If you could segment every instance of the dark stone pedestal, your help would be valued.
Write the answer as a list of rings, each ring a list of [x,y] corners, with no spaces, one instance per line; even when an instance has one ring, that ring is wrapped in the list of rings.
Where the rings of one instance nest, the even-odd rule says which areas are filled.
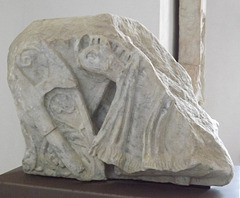
[[[20,167],[0,176],[0,198],[131,198],[183,198],[239,198],[239,167],[235,167],[235,174],[234,178],[230,184],[223,187],[213,187],[209,188],[205,187],[191,186],[187,187],[170,184],[165,184],[149,182],[120,180],[114,180],[94,182],[81,182],[76,180],[59,178],[45,177],[29,175],[23,173]]]

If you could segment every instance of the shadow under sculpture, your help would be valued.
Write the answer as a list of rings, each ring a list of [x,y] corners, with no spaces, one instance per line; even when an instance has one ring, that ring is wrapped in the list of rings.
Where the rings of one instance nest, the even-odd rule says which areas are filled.
[[[230,182],[233,175],[233,166],[230,156],[218,136],[218,124],[198,104],[193,92],[190,78],[187,73],[159,43],[157,39],[144,27],[136,21],[121,17],[107,14],[95,16],[41,20],[33,22],[15,39],[10,47],[8,59],[8,82],[14,98],[26,143],[26,150],[23,162],[23,169],[26,173],[41,175],[72,178],[84,181],[95,180],[104,180],[108,178],[131,179],[159,182],[168,182],[184,185],[224,185]]]

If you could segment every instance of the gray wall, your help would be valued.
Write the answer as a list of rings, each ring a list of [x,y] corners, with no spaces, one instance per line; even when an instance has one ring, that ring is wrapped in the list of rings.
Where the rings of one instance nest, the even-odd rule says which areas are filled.
[[[240,0],[207,0],[207,22],[206,45],[207,49],[206,54],[205,85],[206,107],[208,113],[220,123],[219,130],[219,134],[228,150],[235,164],[240,165],[240,89],[240,12]]]

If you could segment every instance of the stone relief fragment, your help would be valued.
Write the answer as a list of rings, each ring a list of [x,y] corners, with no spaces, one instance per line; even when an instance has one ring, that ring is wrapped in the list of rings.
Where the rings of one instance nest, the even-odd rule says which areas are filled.
[[[193,92],[192,84],[188,74],[159,43],[153,34],[136,21],[122,17],[106,14],[96,16],[41,20],[33,22],[15,39],[10,47],[8,59],[8,82],[14,98],[26,143],[26,150],[23,162],[23,169],[26,173],[41,175],[72,178],[84,181],[112,179],[130,179],[160,182],[168,182],[184,185],[224,185],[230,182],[233,175],[233,166],[230,156],[218,136],[218,123],[209,116],[199,104]]]

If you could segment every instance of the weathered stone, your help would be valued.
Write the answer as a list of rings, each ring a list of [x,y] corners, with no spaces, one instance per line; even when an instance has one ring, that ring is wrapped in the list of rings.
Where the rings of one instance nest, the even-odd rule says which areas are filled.
[[[8,81],[17,106],[17,110],[26,142],[26,153],[22,163],[25,173],[62,177],[74,178],[85,181],[92,180],[102,180],[108,178],[135,179],[159,182],[168,182],[185,185],[193,184],[200,185],[225,185],[231,180],[233,172],[232,162],[227,151],[218,136],[217,122],[211,118],[198,103],[193,91],[190,77],[182,66],[175,61],[152,34],[136,21],[106,14],[96,16],[42,20],[34,22],[29,26],[15,39],[10,48],[8,60]]]

